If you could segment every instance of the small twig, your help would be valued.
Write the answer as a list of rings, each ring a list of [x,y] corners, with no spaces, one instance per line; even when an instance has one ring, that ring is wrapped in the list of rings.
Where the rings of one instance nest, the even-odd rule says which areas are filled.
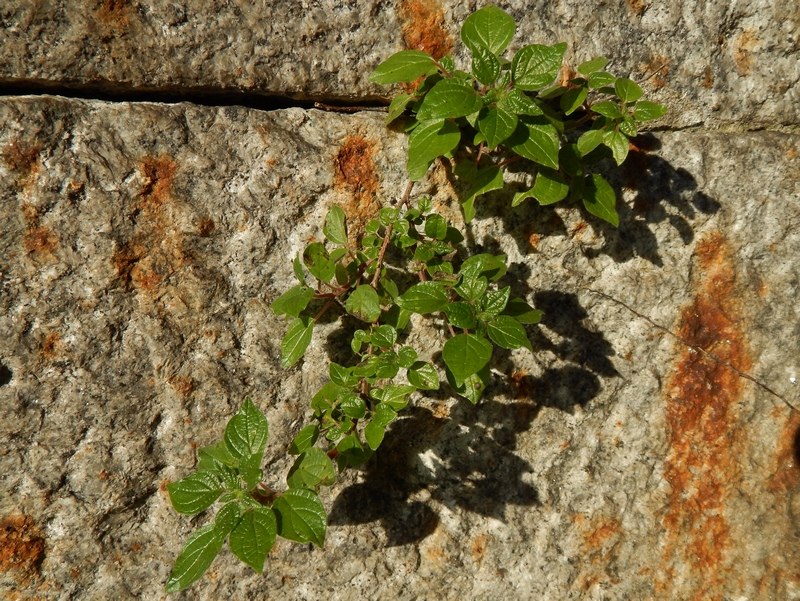
[[[667,63],[662,64],[662,65],[646,78],[641,82],[643,83],[649,80],[659,73],[661,71],[668,67]]]
[[[387,107],[363,106],[342,106],[332,105],[320,102],[314,102],[314,108],[330,112],[347,113],[355,113],[363,111],[380,112],[386,112],[388,111]]]

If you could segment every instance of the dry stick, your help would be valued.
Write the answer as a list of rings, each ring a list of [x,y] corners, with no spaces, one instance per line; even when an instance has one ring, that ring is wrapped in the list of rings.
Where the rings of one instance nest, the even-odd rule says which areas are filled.
[[[585,286],[578,286],[581,288],[605,298],[623,307],[655,328],[667,334],[689,348],[727,367],[736,373],[740,377],[750,381],[767,392],[780,400],[788,407],[792,410],[800,412],[800,408],[796,407],[784,397],[772,389],[749,374],[740,370],[729,361],[722,358],[712,352],[708,351],[701,347],[690,343],[684,338],[673,332],[667,328],[655,322],[645,315],[637,311],[625,303],[601,291]]]
[[[375,273],[371,282],[371,286],[376,290],[380,276],[380,273],[385,254],[393,231],[393,224],[390,224],[387,228],[377,260]],[[414,183],[413,181],[409,181],[399,202],[400,206],[407,205]]]

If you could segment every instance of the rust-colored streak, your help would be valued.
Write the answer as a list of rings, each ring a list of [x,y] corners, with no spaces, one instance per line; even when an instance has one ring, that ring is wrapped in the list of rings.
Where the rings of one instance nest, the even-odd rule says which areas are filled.
[[[129,25],[130,15],[130,4],[128,0],[102,0],[96,12],[97,17],[99,21],[113,29],[120,30],[124,29]]]
[[[376,215],[380,207],[376,198],[379,182],[374,159],[375,151],[375,143],[360,135],[350,135],[343,141],[336,154],[334,161],[334,187],[346,193],[348,198],[343,208],[348,217],[348,226],[353,234],[359,232],[367,221]]]
[[[45,540],[41,532],[30,517],[20,514],[13,514],[0,519],[0,572],[11,572],[18,581],[23,582],[39,575],[40,566],[45,556]]]
[[[626,4],[633,15],[639,17],[645,12],[649,5],[645,0],[626,0]]]
[[[163,156],[147,156],[140,161],[139,168],[143,183],[139,193],[139,201],[135,211],[136,221],[133,235],[116,250],[112,259],[118,275],[125,286],[133,285],[137,290],[151,295],[155,294],[165,279],[185,263],[184,241],[182,235],[174,223],[174,208],[169,205],[173,199],[172,192],[177,165],[171,157]],[[207,227],[210,234],[213,225]]]
[[[574,585],[583,592],[587,592],[596,585],[603,583],[614,583],[618,580],[609,573],[609,566],[616,556],[615,547],[621,536],[621,525],[615,517],[602,515],[589,519],[580,514],[573,516],[575,528],[580,544],[581,568]]]
[[[477,563],[481,563],[486,553],[488,538],[485,534],[479,534],[471,541],[471,555],[473,560]]]
[[[140,192],[142,199],[142,209],[156,210],[160,207],[169,199],[177,165],[170,157],[162,156],[156,157],[145,157],[140,164],[140,169],[145,182]]]
[[[759,42],[753,30],[744,30],[736,39],[733,46],[733,56],[738,74],[742,76],[748,76],[752,71],[752,54],[759,44]]]
[[[2,158],[7,167],[12,171],[23,177],[27,176],[38,167],[38,159],[41,148],[38,144],[19,139],[10,142],[5,146],[2,152]]]
[[[40,353],[43,358],[47,360],[54,360],[60,356],[62,348],[62,342],[60,334],[57,332],[50,332],[45,337],[41,344]]]
[[[659,586],[669,589],[673,572],[684,572],[688,577],[682,579],[697,599],[722,597],[718,587],[732,567],[728,553],[731,537],[726,511],[729,497],[735,489],[740,473],[738,458],[740,442],[737,424],[736,403],[742,394],[744,382],[727,363],[746,373],[752,366],[735,289],[736,275],[727,242],[723,236],[716,234],[705,237],[698,245],[696,255],[700,276],[694,299],[681,313],[678,334],[687,345],[680,355],[666,389],[666,415],[670,452],[665,464],[665,477],[671,487],[668,508],[663,520],[667,538],[662,576]]]
[[[36,226],[26,230],[23,235],[23,246],[28,253],[36,255],[52,256],[58,247],[58,237],[51,229],[44,226]]]
[[[783,430],[777,446],[777,452],[775,458],[775,469],[769,481],[769,489],[775,493],[784,493],[794,489],[800,485],[800,412],[792,411]]]
[[[410,49],[422,50],[430,54],[435,58],[441,58],[447,55],[452,51],[453,45],[452,37],[445,27],[444,10],[438,0],[401,0],[397,9],[402,25],[403,36],[406,46]]]

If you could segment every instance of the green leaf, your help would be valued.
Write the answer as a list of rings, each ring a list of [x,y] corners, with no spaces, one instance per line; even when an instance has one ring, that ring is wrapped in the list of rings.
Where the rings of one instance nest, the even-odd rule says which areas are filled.
[[[258,573],[262,573],[266,557],[274,544],[277,534],[277,520],[272,510],[268,508],[254,508],[245,512],[235,529],[230,533],[229,544],[230,548],[234,555],[251,567]]]
[[[398,363],[400,367],[404,368],[408,368],[412,366],[417,360],[417,353],[415,349],[409,346],[405,346],[400,348],[398,352]]]
[[[460,34],[462,41],[474,53],[476,48],[483,47],[496,55],[504,51],[512,39],[516,29],[515,20],[507,13],[494,5],[489,5],[471,14],[463,23]]]
[[[583,157],[587,155],[603,142],[603,138],[605,133],[604,130],[589,130],[585,132],[578,138],[577,145],[578,150]]]
[[[460,81],[449,79],[444,79],[436,84],[427,94],[417,112],[417,118],[420,122],[466,116],[479,111],[483,105],[483,101],[473,88]]]
[[[379,447],[384,437],[386,427],[397,417],[397,413],[388,405],[384,403],[379,403],[375,408],[372,418],[364,430],[364,435],[368,445],[373,451]]]
[[[511,298],[504,311],[504,314],[512,317],[521,323],[531,325],[539,323],[543,315],[543,312],[532,307],[521,298]]]
[[[438,157],[451,152],[458,144],[461,138],[460,129],[453,121],[434,120],[419,124],[409,136],[407,169],[410,179],[414,181],[422,179],[425,175],[431,162]]]
[[[506,286],[503,288],[489,293],[482,299],[482,309],[484,313],[493,316],[500,314],[505,308],[508,302],[510,294],[510,286]]]
[[[297,279],[301,284],[305,284],[305,274],[300,256],[301,255],[297,255],[293,261],[293,271]]]
[[[605,133],[603,139],[604,144],[611,149],[615,161],[619,166],[623,163],[628,154],[629,148],[628,138],[623,134],[617,131],[612,130]]]
[[[616,79],[612,74],[602,71],[598,71],[590,75],[588,81],[589,87],[592,89],[598,89],[613,86]]]
[[[210,507],[223,492],[222,484],[218,475],[209,471],[198,471],[182,479],[167,485],[170,500],[175,510],[180,513],[192,515],[200,512]]]
[[[582,63],[577,67],[578,72],[585,76],[589,76],[596,72],[601,70],[609,63],[609,59],[602,57],[596,57]]]
[[[224,441],[227,448],[233,456],[240,460],[249,458],[256,454],[260,459],[263,454],[268,437],[268,424],[264,415],[253,403],[251,399],[246,398],[242,407],[229,421],[224,431]]]
[[[634,102],[643,96],[643,90],[638,84],[631,80],[626,78],[618,78],[614,85],[617,96],[625,103]]]
[[[507,95],[501,98],[497,103],[497,107],[511,113],[518,115],[539,116],[544,114],[542,110],[533,100],[520,90],[514,88],[509,91]]]
[[[430,362],[418,361],[411,366],[407,372],[407,377],[410,383],[417,388],[423,390],[437,390],[440,385],[438,373],[435,368]]]
[[[301,429],[294,438],[289,448],[289,453],[293,455],[298,455],[314,445],[318,438],[319,434],[319,428],[317,424],[311,424]]]
[[[525,91],[532,91],[544,88],[554,80],[561,66],[566,48],[565,42],[550,46],[534,44],[523,47],[514,57],[512,63],[512,76],[516,87]]]
[[[314,322],[312,319],[297,317],[290,325],[281,342],[281,367],[288,368],[295,364],[303,355],[311,340]]]
[[[455,288],[456,292],[463,298],[468,301],[477,301],[484,295],[488,287],[488,280],[484,277],[468,277],[464,276]]]
[[[291,288],[285,292],[272,303],[271,308],[276,315],[288,315],[294,317],[298,317],[300,313],[304,310],[314,295],[314,291],[310,287],[300,284]]]
[[[591,105],[591,110],[596,113],[612,119],[622,118],[623,116],[617,103],[612,101],[603,101]]]
[[[433,214],[426,218],[424,229],[426,235],[437,240],[443,240],[446,238],[448,229],[447,221],[441,215]]]
[[[405,111],[408,105],[414,97],[412,95],[404,93],[400,93],[393,98],[388,108],[387,116],[385,120],[385,124],[389,124],[402,115]]]
[[[371,74],[370,80],[375,83],[383,85],[404,82],[412,82],[421,76],[428,75],[436,70],[436,66],[432,57],[424,52],[416,50],[405,50],[396,53],[381,63]]]
[[[288,486],[292,489],[304,488],[309,489],[315,489],[321,485],[330,485],[336,480],[336,474],[334,464],[323,450],[315,446],[309,448],[298,457],[289,472],[287,479]]]
[[[363,284],[357,287],[348,297],[345,303],[345,308],[349,313],[362,320],[371,323],[375,322],[381,315],[380,299],[375,289],[369,285]]]
[[[311,542],[320,547],[324,544],[327,518],[324,507],[317,495],[313,491],[305,489],[289,489],[274,501],[273,507],[278,517],[278,532],[282,537],[301,543]]]
[[[487,86],[493,84],[497,79],[501,71],[501,66],[497,56],[485,47],[478,45],[472,51],[472,71],[478,81],[482,84]]]
[[[332,382],[343,387],[349,387],[357,382],[358,378],[353,375],[351,367],[350,369],[334,362],[329,363],[329,376]]]
[[[442,285],[436,282],[428,281],[421,282],[411,287],[400,296],[396,300],[397,305],[404,309],[414,312],[423,314],[435,312],[441,310],[449,300],[446,290]]]
[[[478,119],[478,127],[481,133],[485,136],[487,144],[490,149],[494,149],[499,144],[506,140],[516,129],[518,122],[516,114],[508,112],[499,108],[492,108],[482,114],[484,115]]]
[[[342,396],[342,400],[339,406],[342,412],[348,417],[354,419],[360,419],[365,416],[366,408],[366,404],[359,396],[351,391],[346,391]]]
[[[506,273],[507,269],[507,258],[505,254],[498,255],[494,255],[487,253],[480,253],[467,258],[462,264],[459,273],[465,278],[475,278],[483,274],[492,281],[496,281]]]
[[[174,592],[184,590],[201,577],[211,564],[221,549],[226,537],[211,524],[193,532],[177,559],[166,584],[166,592]]]
[[[326,216],[323,228],[323,233],[327,239],[336,244],[347,245],[347,236],[344,211],[338,206],[332,206]]]
[[[460,334],[446,341],[442,353],[443,360],[453,376],[456,384],[460,385],[470,376],[476,373],[488,363],[492,354],[492,345],[484,338],[471,334]]]
[[[392,347],[397,340],[397,332],[395,328],[390,325],[383,324],[372,329],[371,334],[371,343],[383,349],[387,349]]]
[[[628,137],[635,137],[638,133],[637,124],[634,118],[628,115],[626,115],[623,120],[623,121],[619,123],[619,131],[626,135]]]
[[[584,205],[589,212],[615,226],[619,226],[619,217],[615,209],[616,201],[616,196],[614,190],[602,176],[598,174],[593,174],[584,179],[583,194],[583,199]]]
[[[504,184],[504,173],[500,167],[492,165],[478,169],[470,186],[466,192],[462,201],[462,207],[464,214],[465,221],[469,222],[473,219],[475,214],[474,207],[474,202],[477,197],[494,190],[501,189]]]
[[[560,98],[560,106],[566,115],[570,115],[582,105],[588,94],[588,89],[583,86],[576,88],[572,88],[566,91]]]
[[[542,169],[537,174],[533,188],[528,192],[543,206],[553,204],[562,200],[566,197],[569,192],[569,186],[564,179],[558,172]]]
[[[239,502],[231,501],[222,506],[215,516],[214,527],[223,537],[228,535],[234,529],[241,519]]]
[[[535,162],[554,169],[558,169],[559,136],[555,127],[548,123],[539,123],[527,122],[521,119],[516,131],[508,141],[508,145],[512,151],[521,156]]]
[[[653,102],[643,100],[636,103],[634,107],[634,117],[639,121],[647,121],[659,118],[665,114],[668,110],[663,105]]]
[[[389,384],[381,389],[374,388],[370,391],[371,396],[395,411],[399,411],[405,408],[409,401],[408,396],[417,389],[412,385]]]
[[[330,259],[324,245],[319,242],[315,242],[308,245],[305,250],[303,255],[303,259],[311,274],[318,279],[325,282],[330,282],[333,278],[335,274],[335,262]]]
[[[447,304],[444,308],[444,311],[447,316],[449,323],[455,327],[468,329],[476,327],[477,323],[475,313],[470,304],[460,301]]]
[[[451,382],[458,394],[468,400],[474,405],[478,403],[489,382],[490,373],[487,365],[481,370],[465,379],[465,381],[459,385],[450,378]]]
[[[505,315],[500,315],[486,323],[488,336],[495,344],[503,348],[510,349],[514,349],[522,347],[532,350],[531,346],[524,328],[519,321],[512,317]]]
[[[224,468],[237,468],[239,461],[229,452],[223,440],[216,443],[202,448],[198,452],[198,460],[197,471],[216,471],[220,473],[224,473]]]

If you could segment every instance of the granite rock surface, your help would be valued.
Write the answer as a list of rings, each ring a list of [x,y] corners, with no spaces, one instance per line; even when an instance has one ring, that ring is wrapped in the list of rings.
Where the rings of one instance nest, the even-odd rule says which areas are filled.
[[[175,599],[800,599],[800,137],[786,132],[664,131],[647,152],[637,152],[612,181],[623,199],[620,230],[605,228],[573,207],[507,209],[512,190],[483,200],[468,236],[489,251],[502,249],[510,258],[514,288],[546,312],[542,324],[529,330],[536,353],[513,352],[495,364],[489,398],[476,408],[445,396],[421,400],[390,432],[377,464],[349,475],[323,494],[332,514],[324,550],[279,543],[263,577],[223,552],[205,579]],[[170,509],[164,486],[194,467],[194,449],[217,439],[224,423],[247,394],[269,415],[269,477],[279,483],[288,467],[284,448],[302,424],[308,396],[320,384],[335,325],[315,338],[305,361],[291,370],[281,370],[278,343],[285,324],[268,310],[292,278],[289,260],[312,237],[329,205],[340,204],[355,222],[370,216],[403,188],[404,138],[384,129],[380,115],[6,96],[0,103],[0,589],[6,599],[160,599],[167,575],[186,535],[207,516],[189,521]],[[20,41],[21,14],[42,39],[95,53],[93,32],[80,46],[66,39],[100,12],[65,18],[56,32],[41,15],[63,11],[68,2],[32,3],[29,8],[2,9],[3,35]],[[165,48],[143,35],[107,39],[109,49],[138,38],[142,71],[132,71],[127,81],[136,86],[174,80],[176,65],[205,74],[211,85],[241,85],[233,68],[193,69],[179,55],[172,66],[146,67]],[[167,39],[170,31],[153,25],[171,19],[179,29],[196,19],[187,4],[173,2],[161,14],[138,3],[106,2],[98,9]],[[345,58],[331,54],[330,76],[300,75],[286,90],[372,92],[340,66]],[[716,124],[754,111],[765,123],[791,119],[796,106],[742,101],[717,111]],[[624,10],[624,25],[661,31],[669,10],[645,2],[598,10]],[[650,36],[641,56],[616,40],[598,41],[592,52],[613,49],[632,67],[653,48],[667,52],[682,45],[663,32]],[[423,186],[441,210],[456,215],[452,187],[444,171],[436,168]],[[85,72],[64,51],[58,72],[73,77],[114,79],[113,61],[91,62]],[[702,66],[671,55],[668,82],[683,81]],[[735,94],[736,70],[697,94]],[[381,37],[373,55],[353,49],[365,63],[400,45],[400,39]],[[222,6],[213,18],[254,24],[255,18]],[[586,27],[586,19],[536,20],[536,27]],[[396,31],[393,5],[375,4],[373,8]],[[688,121],[708,121],[699,97],[682,98],[699,112]],[[461,20],[462,9],[446,8],[443,28]],[[226,38],[221,26],[202,38],[209,44]],[[714,46],[697,21],[690,25],[696,37]],[[732,32],[749,26],[745,17],[726,23]],[[50,78],[44,60],[28,76]],[[241,65],[245,73],[266,73],[255,62]],[[230,41],[231,66],[240,48]]]
[[[0,8],[0,83],[20,89],[78,89],[90,94],[104,91],[123,95],[132,91],[159,91],[196,95],[238,92],[254,96],[273,95],[316,100],[386,101],[388,90],[370,83],[367,74],[390,53],[407,48],[420,48],[439,56],[452,52],[464,59],[458,33],[464,18],[483,3],[446,0],[359,0],[351,3],[332,0],[275,0],[252,2],[230,2],[219,0],[173,0],[153,3],[136,0],[100,0],[93,4],[78,0],[36,0],[27,2],[4,2]],[[800,6],[793,2],[711,0],[704,2],[629,0],[622,2],[526,2],[512,0],[497,3],[513,15],[519,26],[511,51],[529,43],[568,42],[567,62],[570,66],[597,55],[609,56],[614,73],[642,82],[648,94],[673,109],[658,124],[669,128],[693,126],[755,129],[797,125],[800,102],[800,68],[797,57],[800,40]]]

